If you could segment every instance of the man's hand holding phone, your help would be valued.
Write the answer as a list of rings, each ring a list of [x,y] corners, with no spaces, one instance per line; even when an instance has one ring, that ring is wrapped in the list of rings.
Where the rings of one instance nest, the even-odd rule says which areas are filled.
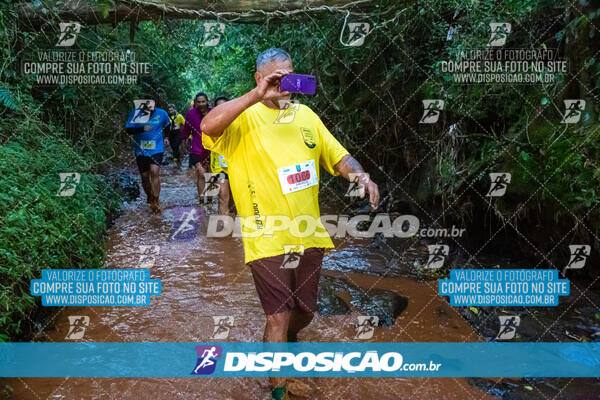
[[[305,75],[293,74],[291,68],[285,67],[285,69],[279,69],[269,74],[264,76],[258,71],[254,74],[258,85],[256,87],[244,95],[219,105],[211,110],[202,120],[201,125],[201,129],[203,133],[209,136],[216,137],[220,136],[227,127],[246,109],[259,102],[267,102],[272,103],[273,108],[278,108],[278,101],[289,99],[292,92],[314,94],[316,87],[316,78],[311,75]],[[290,82],[283,82],[281,78],[288,76]],[[286,85],[292,89],[294,90],[287,90]]]
[[[275,100],[280,98],[291,94],[287,91],[281,91],[280,88],[281,77],[288,74],[290,72],[286,70],[277,70],[263,79],[262,79],[255,89],[255,93],[258,101],[268,100]]]

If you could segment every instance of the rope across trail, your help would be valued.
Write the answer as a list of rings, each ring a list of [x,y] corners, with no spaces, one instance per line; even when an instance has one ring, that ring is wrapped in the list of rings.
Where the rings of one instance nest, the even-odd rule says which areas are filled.
[[[49,15],[61,21],[72,19],[90,25],[106,23],[117,23],[123,21],[136,21],[153,20],[161,18],[175,19],[215,20],[239,23],[259,23],[268,20],[284,20],[292,17],[297,18],[306,15],[327,15],[346,14],[360,15],[375,9],[375,0],[351,0],[276,1],[255,0],[241,2],[234,0],[200,2],[193,0],[158,1],[142,0],[123,0],[111,7],[91,4],[87,2],[71,1],[58,1],[54,7],[47,9],[47,5],[36,5],[32,3],[25,3],[18,5],[19,19],[26,30],[39,30],[49,23]]]

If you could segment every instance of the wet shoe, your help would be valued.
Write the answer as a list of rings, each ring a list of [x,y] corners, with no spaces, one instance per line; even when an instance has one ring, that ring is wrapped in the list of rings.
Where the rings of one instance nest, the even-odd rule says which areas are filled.
[[[282,386],[278,387],[272,388],[272,399],[275,400],[289,400],[289,398],[287,394],[287,391],[286,386]]]

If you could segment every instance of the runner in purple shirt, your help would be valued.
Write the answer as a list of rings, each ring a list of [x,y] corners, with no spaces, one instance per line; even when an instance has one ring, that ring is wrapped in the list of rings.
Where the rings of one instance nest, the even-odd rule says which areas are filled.
[[[210,111],[208,96],[204,92],[199,92],[194,99],[194,107],[186,113],[184,126],[181,130],[181,141],[187,141],[191,134],[191,142],[189,150],[189,168],[194,168],[196,175],[196,179],[199,201],[202,200],[205,183],[205,174],[208,168],[208,162],[210,155],[210,151],[205,149],[202,144],[202,136],[200,128],[201,119]]]

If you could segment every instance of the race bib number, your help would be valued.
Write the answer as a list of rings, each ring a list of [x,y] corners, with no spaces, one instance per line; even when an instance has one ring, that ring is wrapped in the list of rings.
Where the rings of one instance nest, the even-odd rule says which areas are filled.
[[[141,140],[140,145],[141,148],[145,150],[152,150],[156,149],[156,142],[153,140]]]
[[[222,167],[226,168],[227,166],[227,164],[224,156],[220,155],[218,157],[219,162],[219,166]]]
[[[283,194],[287,194],[293,192],[305,189],[318,184],[318,180],[314,160],[310,160],[305,162],[287,167],[280,168],[277,170]]]

